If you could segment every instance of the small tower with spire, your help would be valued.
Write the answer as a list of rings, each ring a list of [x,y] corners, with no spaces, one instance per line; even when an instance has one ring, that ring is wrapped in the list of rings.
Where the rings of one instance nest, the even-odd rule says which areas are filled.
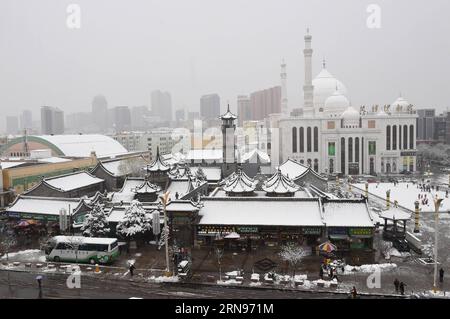
[[[223,160],[222,169],[222,175],[225,177],[234,172],[236,164],[236,160],[235,155],[236,151],[235,134],[236,124],[235,126],[235,121],[237,118],[236,114],[231,113],[229,103],[227,107],[227,112],[220,117],[222,123],[221,128],[223,141],[222,150],[222,156]]]
[[[280,76],[281,84],[281,112],[283,117],[288,117],[289,115],[288,103],[287,94],[287,81],[286,64],[284,58],[282,59]]]
[[[305,79],[303,88],[304,96],[304,114],[312,114],[314,108],[313,95],[314,88],[312,82],[312,58],[313,50],[311,45],[312,37],[309,33],[309,28],[307,28],[307,33],[304,37],[305,47],[303,51],[304,55],[305,71]]]

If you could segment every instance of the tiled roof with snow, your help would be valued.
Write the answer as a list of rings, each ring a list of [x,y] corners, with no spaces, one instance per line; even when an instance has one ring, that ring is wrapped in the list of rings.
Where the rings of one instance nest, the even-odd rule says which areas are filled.
[[[157,154],[155,160],[151,163],[147,165],[144,169],[148,172],[168,172],[170,169],[170,165],[165,162],[161,156],[159,152],[159,146],[157,149]]]
[[[262,188],[266,193],[271,194],[290,194],[294,193],[300,189],[300,186],[299,186],[281,172],[279,169],[275,174],[271,176],[268,180],[264,182]]]
[[[329,227],[373,227],[374,224],[372,220],[367,206],[365,202],[353,202],[346,200],[334,200],[332,201],[323,203],[324,215],[324,220],[328,228]]]
[[[116,192],[114,192],[111,201],[116,203],[121,201],[126,202],[131,202],[134,198],[135,195],[134,190],[137,187],[143,184],[144,180],[143,178],[127,178],[124,183],[120,191]]]
[[[5,210],[8,212],[18,212],[39,214],[46,215],[59,215],[62,208],[66,209],[67,214],[72,213],[77,208],[81,201],[80,199],[56,198],[41,197],[27,196],[19,196],[15,202],[8,208]],[[69,210],[69,204],[71,209]]]
[[[135,193],[142,194],[155,193],[161,190],[162,189],[158,186],[151,183],[147,180],[144,180],[144,182],[138,186],[132,191]]]
[[[283,163],[283,164],[279,166],[279,168],[283,174],[294,180],[305,173],[308,169],[308,167],[292,159],[288,159],[288,160]]]
[[[233,173],[227,178],[223,181],[223,185],[222,189],[228,193],[248,193],[253,192],[256,188],[257,182],[253,179],[249,177],[239,168],[238,171]]]
[[[201,218],[199,224],[202,225],[252,225],[256,226],[260,225],[281,226],[323,226],[320,213],[319,202],[316,200],[299,200],[272,198],[268,201],[267,198],[259,198],[255,200],[246,198],[239,198],[239,200],[231,199],[208,199],[203,201],[203,206],[200,211]]]
[[[46,178],[42,181],[47,184],[53,188],[63,191],[70,191],[76,189],[85,187],[96,184],[102,183],[104,180],[96,177],[84,171],[74,173],[50,178]]]
[[[252,150],[242,155],[240,159],[240,162],[245,163],[243,162],[256,163],[270,163],[270,158],[268,154],[267,153],[255,148],[255,149]]]

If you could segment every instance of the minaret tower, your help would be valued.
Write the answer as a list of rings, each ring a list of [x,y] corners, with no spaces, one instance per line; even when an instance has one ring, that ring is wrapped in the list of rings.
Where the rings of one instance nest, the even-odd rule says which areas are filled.
[[[304,109],[303,111],[304,115],[311,116],[313,115],[314,108],[313,97],[313,92],[314,88],[312,84],[312,55],[313,51],[311,45],[312,36],[309,33],[309,27],[307,33],[304,38],[305,42],[304,56],[305,66],[305,80],[303,88],[304,94]]]
[[[287,94],[287,83],[286,64],[284,59],[282,60],[280,77],[281,81],[281,109],[282,117],[285,117],[283,118],[289,117],[289,112]]]
[[[221,126],[223,142],[222,149],[223,160],[222,169],[222,177],[225,177],[235,171],[236,163],[236,153],[235,132],[236,126],[234,122],[238,117],[231,112],[228,103],[227,112],[220,117],[222,124]]]

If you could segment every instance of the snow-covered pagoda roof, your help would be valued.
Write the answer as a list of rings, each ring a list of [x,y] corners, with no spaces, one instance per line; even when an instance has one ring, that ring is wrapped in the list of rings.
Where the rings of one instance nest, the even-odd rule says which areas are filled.
[[[270,159],[269,155],[265,152],[255,148],[255,149],[252,150],[242,155],[241,159],[240,157],[240,162],[243,163],[247,162],[252,163],[270,163]]]
[[[233,120],[237,119],[237,116],[235,114],[231,113],[230,108],[229,110],[229,106],[228,104],[227,111],[227,112],[219,117],[223,120],[226,119],[233,119]]]
[[[236,194],[249,193],[254,192],[256,187],[257,183],[254,179],[250,178],[243,170],[239,168],[237,172],[233,172],[228,178],[223,181],[223,185],[222,189],[228,193]]]
[[[190,176],[192,179],[192,173],[189,166],[186,164],[177,164],[171,168],[168,174],[171,179],[176,180],[187,180]]]
[[[144,194],[155,193],[160,191],[162,189],[158,186],[153,184],[146,178],[142,184],[136,187],[133,191],[135,193]]]
[[[157,147],[157,154],[155,160],[144,168],[147,172],[168,172],[170,169],[170,165],[165,162],[161,156],[159,151],[159,147]]]
[[[301,188],[296,184],[289,178],[283,174],[280,169],[267,180],[263,184],[262,188],[269,196],[272,195],[276,196],[279,195],[291,195]]]

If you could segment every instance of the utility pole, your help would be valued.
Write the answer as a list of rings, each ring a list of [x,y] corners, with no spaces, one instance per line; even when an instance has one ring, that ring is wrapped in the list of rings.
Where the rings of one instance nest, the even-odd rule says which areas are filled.
[[[439,212],[439,208],[443,199],[438,197],[437,193],[436,196],[434,200],[435,210],[435,236],[434,257],[434,277],[433,290],[436,294],[437,288],[437,273],[438,253],[438,232]]]
[[[166,276],[170,276],[170,272],[169,255],[168,238],[169,234],[167,224],[167,219],[166,206],[168,202],[170,192],[167,192],[160,196],[161,201],[163,205],[164,221],[164,231],[166,232],[165,239],[165,243],[166,263]]]

